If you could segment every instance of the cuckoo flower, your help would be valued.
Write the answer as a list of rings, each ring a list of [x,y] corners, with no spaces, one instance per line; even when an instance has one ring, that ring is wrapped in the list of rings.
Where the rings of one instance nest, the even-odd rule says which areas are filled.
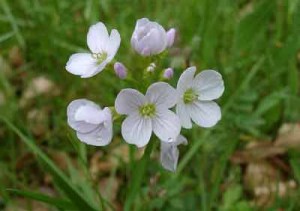
[[[110,35],[109,35],[105,25],[101,22],[91,26],[89,29],[87,36],[87,44],[91,52],[92,53],[76,53],[72,55],[66,65],[66,70],[73,74],[81,76],[81,78],[88,78],[93,76],[100,72],[104,69],[107,64],[111,62],[117,52],[120,45],[121,40],[120,35],[118,31],[114,29],[112,30]]]
[[[93,102],[85,99],[79,99],[71,102],[67,109],[68,122],[69,126],[77,132],[77,137],[83,142],[90,145],[99,146],[103,146],[107,145],[111,142],[113,130],[112,132],[112,117],[111,112],[109,108],[104,108],[103,110],[97,105]]]
[[[167,48],[168,42],[167,34],[165,30],[161,25],[156,22],[149,21],[147,18],[142,18],[137,21],[131,40],[131,44],[135,51],[143,56],[147,56],[154,55],[158,54],[162,52]]]
[[[172,140],[168,142],[161,141],[161,145],[160,158],[161,163],[164,168],[170,171],[176,172],[174,171],[176,171],[179,155],[178,145],[182,144],[187,145],[187,140],[184,136],[180,135],[179,135],[174,142],[173,140]]]
[[[177,98],[176,90],[168,84],[164,82],[158,82],[151,85],[148,89],[145,96],[138,91],[133,89],[123,89],[118,95],[115,102],[115,108],[118,113],[128,115],[128,117],[122,122],[122,135],[125,141],[131,144],[134,144],[138,147],[143,147],[149,142],[152,132],[153,131],[160,140],[165,140],[174,139],[179,135],[181,127],[179,118],[174,112],[168,110],[176,104]]]
[[[223,94],[224,90],[224,85],[222,77],[219,73],[213,70],[205,70],[198,74],[194,77],[196,71],[196,67],[190,67],[182,73],[180,77],[177,85],[177,89],[179,97],[179,101],[176,107],[176,112],[180,118],[182,127],[187,128],[191,128],[192,124],[191,119],[198,125],[204,127],[211,127],[215,125],[221,118],[221,111],[219,106],[213,100],[217,99]]]

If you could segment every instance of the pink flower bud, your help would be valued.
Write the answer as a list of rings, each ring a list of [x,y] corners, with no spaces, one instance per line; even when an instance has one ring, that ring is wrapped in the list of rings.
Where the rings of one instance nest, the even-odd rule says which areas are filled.
[[[174,28],[171,28],[171,29],[167,31],[167,47],[171,47],[174,43],[176,31]]]
[[[161,25],[146,18],[142,18],[137,21],[134,31],[131,38],[131,44],[134,50],[141,55],[145,57],[148,56],[160,54],[162,52],[167,48],[167,34],[165,30]]]
[[[173,76],[174,72],[172,68],[169,68],[165,69],[165,70],[163,74],[163,77],[166,79],[171,79]]]
[[[116,62],[114,65],[114,70],[116,75],[121,79],[122,79],[126,78],[127,74],[127,70],[125,66],[121,63],[120,62]]]

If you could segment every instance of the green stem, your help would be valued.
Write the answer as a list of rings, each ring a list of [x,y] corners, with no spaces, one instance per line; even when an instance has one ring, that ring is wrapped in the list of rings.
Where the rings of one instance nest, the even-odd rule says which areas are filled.
[[[154,144],[154,140],[150,140],[150,141],[145,150],[144,156],[136,163],[136,167],[132,169],[132,176],[128,186],[128,196],[126,197],[125,208],[124,210],[127,211],[133,210],[132,207],[133,202],[135,201],[136,197],[140,192],[141,188],[141,183],[142,185],[144,174],[145,176],[146,168],[147,164],[150,159],[150,156],[153,149]]]

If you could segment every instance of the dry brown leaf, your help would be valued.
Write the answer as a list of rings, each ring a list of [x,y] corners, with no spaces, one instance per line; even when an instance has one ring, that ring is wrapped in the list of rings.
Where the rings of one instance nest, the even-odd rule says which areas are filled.
[[[253,196],[254,204],[261,207],[267,206],[273,203],[277,196],[284,197],[288,194],[294,189],[296,188],[296,182],[293,180],[285,181],[280,170],[276,168],[267,161],[260,161],[258,162],[248,164],[244,176],[244,186],[247,191]]]
[[[21,51],[19,47],[17,46],[15,46],[11,48],[9,52],[9,58],[10,62],[13,67],[17,68],[23,65],[24,63],[24,59]]]
[[[12,70],[10,66],[4,58],[0,56],[0,61],[1,73],[5,74],[4,75],[9,77],[12,73]]]
[[[122,144],[120,144],[111,149],[110,154],[106,156],[100,151],[97,152],[91,157],[90,162],[90,173],[91,171],[92,178],[96,180],[99,175],[107,173],[117,168],[124,162],[124,163],[128,163],[129,161],[129,149],[128,145]],[[143,156],[144,150],[144,148],[136,150],[135,159],[139,159]]]
[[[289,149],[289,148],[300,149],[300,125],[299,123],[297,124],[283,124],[279,131],[279,135],[274,144],[275,146],[282,147]]]
[[[50,96],[56,96],[60,94],[60,90],[58,86],[52,81],[43,76],[39,76],[31,80],[28,86],[25,90],[20,101],[20,105],[21,107],[25,107],[30,101],[32,99],[36,97],[41,95]]]
[[[27,200],[23,198],[19,197],[14,199],[6,206],[6,211],[26,211],[30,210],[35,211],[50,211],[51,209],[47,207],[47,206],[45,203],[39,202],[32,200]]]
[[[27,114],[27,119],[28,125],[30,129],[35,136],[43,136],[49,129],[49,120],[50,110],[45,107],[41,109],[36,109],[30,110]]]
[[[246,149],[237,151],[230,157],[231,161],[236,164],[241,164],[253,162],[265,159],[271,157],[284,154],[286,151],[286,149],[282,147],[278,146],[274,146],[274,144],[270,142],[253,142],[248,145],[247,145]]]

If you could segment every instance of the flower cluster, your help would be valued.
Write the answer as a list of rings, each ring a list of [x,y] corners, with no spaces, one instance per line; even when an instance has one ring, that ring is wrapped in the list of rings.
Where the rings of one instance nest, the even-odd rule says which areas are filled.
[[[135,89],[127,88],[120,91],[116,98],[114,107],[106,107],[102,109],[93,102],[85,99],[78,99],[70,103],[67,110],[68,122],[71,128],[75,130],[79,139],[86,144],[98,146],[105,146],[111,142],[113,135],[113,119],[117,121],[123,118],[113,118],[113,114],[118,116],[127,115],[122,123],[121,132],[124,139],[127,143],[142,147],[146,146],[150,140],[153,133],[161,140],[161,163],[164,168],[171,171],[176,171],[179,153],[177,146],[181,144],[187,144],[187,139],[180,134],[182,128],[191,129],[193,121],[196,125],[207,128],[214,126],[221,118],[221,109],[214,100],[218,99],[224,92],[224,85],[222,77],[219,73],[213,70],[204,70],[196,75],[196,67],[189,67],[180,75],[176,89],[164,81],[172,78],[174,74],[174,69],[169,67],[163,70],[160,82],[152,81],[145,94]],[[66,65],[66,70],[83,78],[89,78],[104,70],[110,63],[114,63],[113,68],[116,75],[121,79],[126,79],[129,72],[123,63],[113,60],[119,48],[121,40],[119,32],[114,28],[109,35],[105,25],[100,22],[91,26],[87,35],[87,44],[91,53],[78,53],[71,55]],[[176,30],[172,28],[168,32],[158,23],[150,21],[145,17],[137,21],[131,40],[131,45],[134,50],[143,57],[157,58],[157,56],[162,55],[174,44]],[[144,71],[149,74],[156,73],[156,63],[153,59]],[[143,79],[137,79],[138,83]]]

